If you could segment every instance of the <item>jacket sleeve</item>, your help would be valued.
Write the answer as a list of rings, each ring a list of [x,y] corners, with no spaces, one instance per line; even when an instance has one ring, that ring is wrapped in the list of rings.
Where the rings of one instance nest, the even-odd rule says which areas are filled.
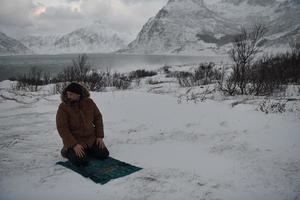
[[[64,147],[69,148],[75,146],[77,143],[76,139],[73,137],[69,129],[69,126],[67,117],[67,113],[63,110],[62,105],[60,105],[57,112],[56,119],[56,124],[58,132],[61,137],[63,141]]]
[[[94,112],[94,123],[96,131],[96,137],[99,138],[104,138],[104,133],[103,122],[102,115],[97,106],[92,99],[94,110],[93,108]]]

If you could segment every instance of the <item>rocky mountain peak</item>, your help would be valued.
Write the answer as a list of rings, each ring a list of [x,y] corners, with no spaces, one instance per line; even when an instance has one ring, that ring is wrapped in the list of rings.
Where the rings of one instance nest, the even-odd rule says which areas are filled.
[[[27,47],[23,44],[15,39],[11,38],[5,34],[1,32],[0,33],[0,55],[20,54],[26,54],[31,53],[31,52],[28,47]]]
[[[275,2],[276,4],[276,0],[262,0],[264,1],[260,0],[222,0],[222,2],[229,3],[231,3],[235,5],[240,5],[242,3],[246,3],[252,6],[269,6],[274,4]]]
[[[300,25],[300,17],[299,0],[199,0],[169,0],[167,4],[152,18],[145,24],[135,40],[129,44],[127,48],[120,52],[143,53],[166,53],[171,54],[175,53],[186,54],[211,53],[213,54],[226,53],[231,42],[234,37],[238,32],[241,26],[249,27],[257,23],[265,24],[269,30],[266,38],[265,47],[271,48],[275,45],[276,47],[288,44],[288,38],[300,38],[300,33],[298,32]]]
[[[32,49],[36,53],[48,54],[69,53],[103,53],[115,51],[126,46],[126,41],[115,32],[109,29],[100,22],[98,20],[97,22],[75,30],[69,33],[63,35],[33,36],[27,36],[21,39],[22,42]]]

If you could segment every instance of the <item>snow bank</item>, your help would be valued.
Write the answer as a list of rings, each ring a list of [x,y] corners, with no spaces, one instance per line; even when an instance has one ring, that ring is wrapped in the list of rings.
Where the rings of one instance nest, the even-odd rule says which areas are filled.
[[[104,185],[98,185],[69,170],[54,164],[62,159],[60,155],[61,141],[55,128],[55,116],[57,108],[60,102],[59,95],[54,95],[43,98],[29,97],[33,100],[26,103],[18,102],[1,97],[0,106],[0,199],[69,199],[221,199],[228,200],[249,199],[276,200],[300,198],[300,131],[299,119],[293,115],[286,115],[273,113],[266,115],[265,113],[256,111],[254,104],[238,104],[232,107],[232,101],[219,101],[207,100],[201,103],[186,102],[178,103],[177,97],[170,93],[166,95],[147,93],[144,87],[127,91],[120,91],[97,93],[92,93],[92,97],[99,107],[104,117],[105,133],[105,141],[113,157],[125,161],[143,168],[143,170],[126,177],[114,180]],[[1,95],[7,91],[8,82],[0,82]]]

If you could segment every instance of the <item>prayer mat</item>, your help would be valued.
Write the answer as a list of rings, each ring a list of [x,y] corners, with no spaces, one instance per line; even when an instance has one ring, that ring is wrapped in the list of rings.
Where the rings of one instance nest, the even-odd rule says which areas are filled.
[[[87,178],[89,178],[95,182],[96,183],[104,184],[110,181],[111,180],[126,176],[142,169],[142,168],[137,167],[129,164],[110,157],[104,160],[100,160],[95,158],[89,157],[89,162],[87,166],[83,167],[78,167],[74,165],[69,161],[64,161],[66,162],[61,161],[56,163],[56,164],[61,165],[78,173]]]

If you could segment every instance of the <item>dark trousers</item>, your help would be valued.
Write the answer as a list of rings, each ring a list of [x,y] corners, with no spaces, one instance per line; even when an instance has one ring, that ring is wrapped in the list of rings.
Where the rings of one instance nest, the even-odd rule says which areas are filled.
[[[86,166],[88,163],[88,155],[89,155],[102,160],[107,158],[109,156],[109,152],[107,148],[100,149],[95,143],[91,148],[89,148],[85,149],[85,155],[82,157],[78,157],[73,149],[74,148],[70,148],[66,151],[62,152],[62,156],[67,158],[70,162],[77,166]]]

